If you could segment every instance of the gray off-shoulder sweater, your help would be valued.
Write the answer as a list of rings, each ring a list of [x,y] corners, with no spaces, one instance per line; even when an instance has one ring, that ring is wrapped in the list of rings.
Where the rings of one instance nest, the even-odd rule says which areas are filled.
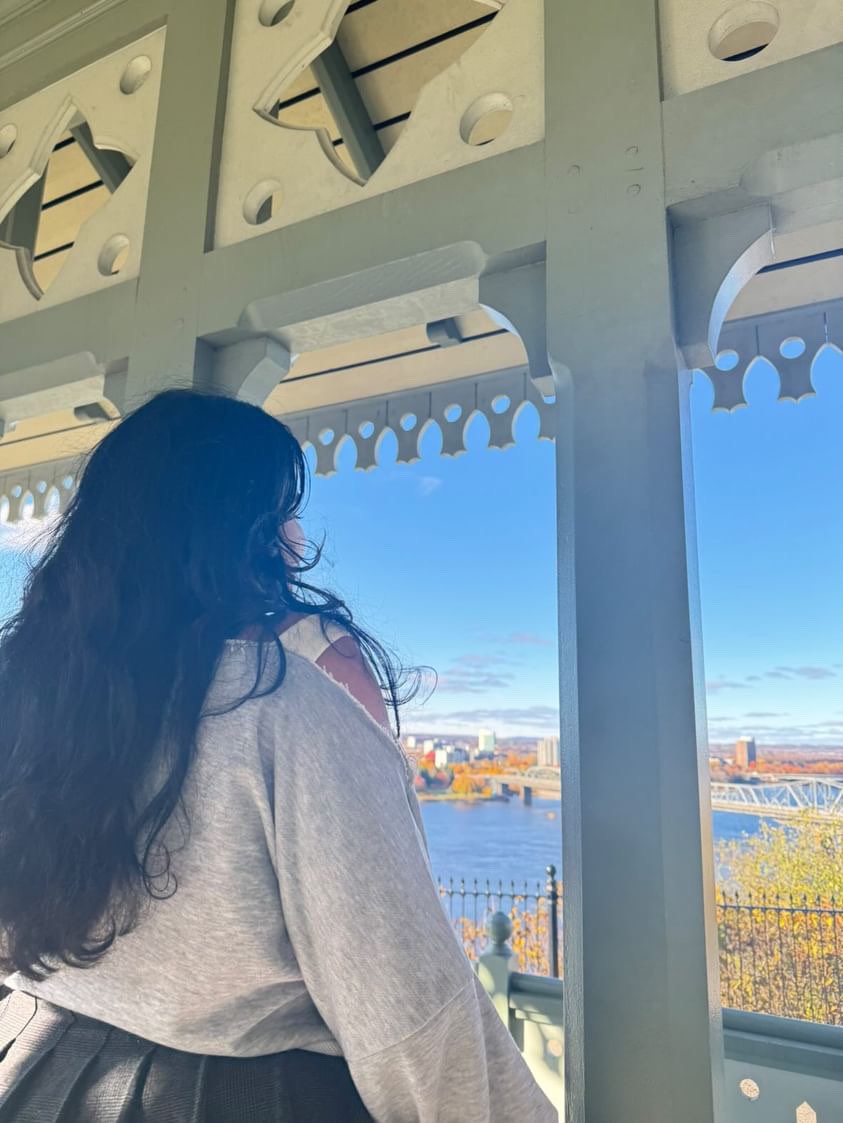
[[[178,888],[171,897],[147,901],[140,922],[92,969],[61,968],[40,984],[15,975],[6,983],[169,1047],[198,1053],[248,1057],[297,1048],[345,1057],[365,1104],[381,1123],[556,1123],[557,1113],[536,1086],[509,1034],[476,979],[442,909],[428,866],[418,808],[402,751],[353,698],[307,659],[288,649],[286,677],[280,689],[223,715],[204,717],[184,794],[189,833],[174,819],[166,831]],[[255,680],[256,646],[245,641],[228,644],[209,697],[210,709],[245,693]]]

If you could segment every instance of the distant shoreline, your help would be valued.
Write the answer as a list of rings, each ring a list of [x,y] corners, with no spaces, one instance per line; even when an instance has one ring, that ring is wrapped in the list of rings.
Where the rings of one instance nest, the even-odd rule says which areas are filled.
[[[441,792],[423,792],[416,792],[419,802],[508,802],[508,797],[500,794],[484,794],[480,793],[458,794],[449,791]]]

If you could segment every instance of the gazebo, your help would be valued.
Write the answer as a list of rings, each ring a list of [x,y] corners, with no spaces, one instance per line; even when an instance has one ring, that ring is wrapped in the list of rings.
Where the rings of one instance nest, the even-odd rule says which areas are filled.
[[[494,446],[511,443],[516,415],[530,402],[557,451],[559,582],[565,911],[564,984],[528,985],[507,971],[501,932],[480,969],[543,1082],[559,1092],[563,1067],[545,1030],[564,1021],[564,1116],[571,1123],[835,1122],[843,1111],[843,1030],[720,1011],[687,405],[691,377],[709,377],[717,410],[743,406],[743,374],[758,355],[776,365],[782,400],[813,394],[812,363],[820,348],[843,341],[843,5],[830,0],[0,0],[0,516],[12,521],[60,508],[72,492],[78,460],[128,408],[164,385],[221,387],[282,416],[330,474],[340,442],[354,441],[359,469],[375,468],[382,433],[396,434],[399,460],[414,460],[423,429],[439,427],[444,456],[460,453],[468,420],[485,413]]]

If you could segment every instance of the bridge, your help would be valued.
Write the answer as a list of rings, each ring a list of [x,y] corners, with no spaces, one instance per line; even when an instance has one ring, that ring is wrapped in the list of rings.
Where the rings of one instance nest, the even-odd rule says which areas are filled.
[[[543,767],[533,767],[523,772],[514,771],[487,775],[487,778],[493,790],[502,795],[509,795],[516,791],[520,792],[522,798],[526,804],[531,804],[534,795],[549,798],[561,799],[561,774],[559,769]]]
[[[806,815],[820,819],[843,819],[843,781],[812,777],[783,780],[768,783],[750,784],[727,782],[716,782],[711,784],[712,809],[771,817],[778,819]]]
[[[843,819],[843,780],[807,777],[800,779],[786,779],[763,783],[714,782],[710,786],[712,810],[748,814],[779,819],[808,815],[820,819]],[[487,775],[488,781],[495,792],[503,795],[520,794],[525,803],[530,804],[534,796],[555,799],[561,799],[561,775],[559,769],[534,767],[522,772],[513,771]]]

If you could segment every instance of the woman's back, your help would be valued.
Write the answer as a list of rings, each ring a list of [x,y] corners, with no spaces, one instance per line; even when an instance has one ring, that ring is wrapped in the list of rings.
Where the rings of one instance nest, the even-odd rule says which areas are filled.
[[[345,1056],[362,1097],[375,1118],[387,1120],[509,1120],[529,1102],[535,1105],[534,1119],[552,1118],[548,1104],[534,1087],[503,1024],[480,989],[442,911],[427,866],[417,808],[402,752],[348,694],[308,661],[289,652],[284,683],[274,694],[249,700],[231,712],[204,718],[184,795],[189,832],[175,818],[166,834],[177,890],[165,899],[150,899],[139,922],[93,969],[62,968],[39,985],[15,976],[10,985],[170,1047],[196,1053],[247,1057],[296,1049]],[[246,642],[228,643],[210,701],[221,706],[255,680],[257,646]],[[494,1105],[489,1102],[487,1063],[500,1065],[509,1078],[496,1083]],[[442,1115],[442,1084],[448,1088],[448,1115]]]
[[[167,391],[116,425],[92,454],[70,506],[32,575],[20,611],[0,632],[0,965],[14,993],[0,1004],[0,1121],[178,1123],[356,1123],[371,1116],[384,1123],[503,1123],[521,1117],[543,1123],[555,1119],[458,945],[431,878],[407,763],[390,732],[383,701],[399,706],[401,672],[337,598],[306,581],[312,567],[288,532],[305,499],[307,469],[301,449],[288,429],[256,407],[218,397]],[[332,643],[331,625],[349,634]]]

